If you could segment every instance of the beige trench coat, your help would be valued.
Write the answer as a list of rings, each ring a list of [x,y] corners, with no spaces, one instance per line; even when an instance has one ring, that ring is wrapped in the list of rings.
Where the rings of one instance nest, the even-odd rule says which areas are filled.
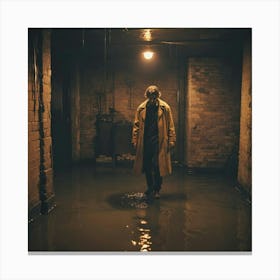
[[[171,174],[172,170],[171,161],[170,151],[170,147],[175,145],[176,137],[175,129],[172,115],[170,107],[167,103],[160,99],[158,99],[159,103],[158,118],[159,147],[159,165],[160,175],[163,176]],[[144,128],[146,113],[146,106],[148,99],[141,104],[140,104],[136,111],[135,118],[132,135],[132,143],[136,148],[136,155],[134,163],[134,172],[137,174],[141,174],[143,171],[143,157],[144,135]]]

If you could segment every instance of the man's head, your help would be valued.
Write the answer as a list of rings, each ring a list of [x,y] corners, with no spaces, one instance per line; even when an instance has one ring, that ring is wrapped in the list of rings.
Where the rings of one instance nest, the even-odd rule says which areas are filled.
[[[161,95],[161,94],[158,87],[154,85],[150,85],[146,90],[144,96],[150,100],[151,102],[155,102]]]

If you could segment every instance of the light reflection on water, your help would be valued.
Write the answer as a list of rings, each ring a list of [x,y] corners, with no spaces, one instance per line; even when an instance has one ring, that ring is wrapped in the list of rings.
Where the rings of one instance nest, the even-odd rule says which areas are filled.
[[[153,243],[152,241],[155,237],[152,231],[152,227],[153,219],[151,220],[152,216],[156,215],[157,217],[159,214],[159,210],[157,206],[158,202],[153,204],[153,200],[148,199],[143,193],[131,193],[129,194],[125,194],[122,198],[124,203],[125,203],[136,210],[135,214],[135,224],[131,227],[135,230],[131,231],[132,237],[130,243],[141,252],[148,251],[152,251],[152,247]]]
[[[148,207],[148,202],[146,197],[144,193],[133,193],[129,194],[124,194],[122,198],[122,204],[129,206],[131,208],[133,208],[144,209]]]
[[[251,206],[244,202],[236,191],[228,182],[216,176],[185,175],[177,172],[168,182],[159,199],[147,199],[142,192],[132,192],[140,188],[137,181],[123,181],[123,173],[112,176],[97,173],[92,177],[91,169],[82,172],[72,169],[70,174],[63,174],[63,178],[59,177],[55,180],[58,187],[57,199],[61,206],[47,216],[43,216],[29,225],[28,246],[30,251],[131,251],[210,251],[251,251]],[[135,188],[130,188],[132,184],[136,184]],[[118,186],[118,177],[121,181]]]
[[[225,201],[220,199],[212,203],[213,198],[206,200],[201,200],[197,199],[195,203],[190,199],[180,199],[174,196],[176,203],[167,205],[169,197],[165,196],[163,200],[147,200],[142,193],[133,193],[123,195],[123,201],[125,205],[129,205],[129,209],[134,209],[133,222],[129,227],[130,235],[129,242],[133,249],[140,252],[151,251],[166,251],[170,247],[174,251],[184,251],[207,250],[211,251],[220,250],[229,250],[233,251],[237,248],[240,250],[248,250],[250,243],[248,232],[250,232],[250,223],[246,207],[241,207],[239,201]],[[222,238],[225,234],[229,234],[236,231],[235,238],[229,239]],[[233,219],[228,219],[237,214],[237,222]],[[220,238],[215,237],[220,235]]]
[[[137,235],[139,236],[139,240],[137,242],[135,241],[131,243],[134,245],[139,245],[140,247],[139,251],[150,251],[152,250],[151,245],[152,245],[151,238],[152,238],[151,233],[151,229],[146,226],[148,226],[148,222],[146,220],[142,219],[139,221],[140,225],[145,225],[145,228],[144,228],[140,226],[137,227]]]

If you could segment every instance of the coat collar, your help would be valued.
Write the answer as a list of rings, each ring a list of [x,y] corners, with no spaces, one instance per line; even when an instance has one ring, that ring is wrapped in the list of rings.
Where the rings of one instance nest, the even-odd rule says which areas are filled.
[[[166,108],[165,104],[164,103],[161,99],[158,99],[159,104],[158,117],[159,118],[161,117]],[[142,113],[143,120],[145,120],[146,114],[146,106],[148,102],[148,99],[146,100],[140,105],[140,109]]]

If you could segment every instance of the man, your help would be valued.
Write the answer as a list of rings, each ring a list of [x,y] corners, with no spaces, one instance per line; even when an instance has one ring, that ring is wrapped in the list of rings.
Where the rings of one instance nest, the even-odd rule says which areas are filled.
[[[159,194],[162,183],[162,177],[166,175],[171,174],[172,170],[171,163],[170,149],[175,146],[176,137],[172,114],[170,107],[167,103],[160,99],[161,94],[157,86],[151,85],[146,90],[144,95],[146,99],[137,109],[133,129],[132,138],[132,142],[136,150],[136,155],[134,163],[134,170],[136,174],[145,173],[147,185],[147,189],[145,192],[146,196],[154,195],[155,198],[159,198]]]

